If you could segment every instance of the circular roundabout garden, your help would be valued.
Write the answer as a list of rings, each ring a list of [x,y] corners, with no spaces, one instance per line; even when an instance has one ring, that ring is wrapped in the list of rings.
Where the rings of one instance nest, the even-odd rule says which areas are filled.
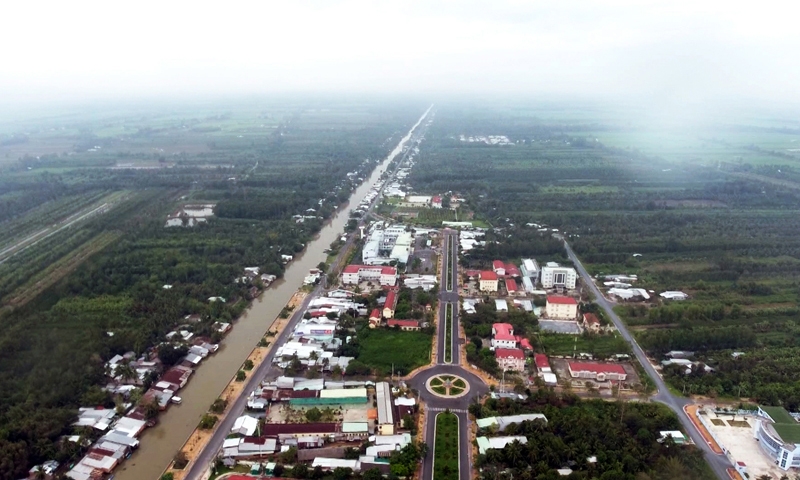
[[[426,383],[426,387],[429,392],[437,396],[445,398],[457,398],[466,395],[469,391],[469,383],[463,378],[459,376],[450,374],[435,375],[429,378]]]

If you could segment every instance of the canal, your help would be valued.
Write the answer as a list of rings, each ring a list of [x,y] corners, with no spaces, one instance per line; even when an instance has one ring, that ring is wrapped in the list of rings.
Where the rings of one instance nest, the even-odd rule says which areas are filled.
[[[368,179],[357,188],[350,198],[308,244],[303,252],[297,255],[287,267],[282,278],[274,283],[258,297],[238,320],[220,345],[220,349],[204,361],[191,377],[186,387],[180,391],[182,405],[172,405],[160,416],[158,425],[145,431],[140,439],[141,444],[137,451],[115,471],[115,480],[128,480],[157,479],[198,424],[201,417],[223,390],[276,317],[301,285],[309,270],[327,259],[327,254],[323,252],[337,238],[341,235],[349,218],[350,205],[358,205],[377,182],[395,157],[400,153],[416,128],[430,112],[429,108],[381,164],[377,166]]]

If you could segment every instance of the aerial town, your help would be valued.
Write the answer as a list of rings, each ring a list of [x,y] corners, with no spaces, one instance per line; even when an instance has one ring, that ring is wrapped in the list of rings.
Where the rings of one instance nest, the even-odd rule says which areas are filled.
[[[465,407],[491,401],[520,402],[536,391],[570,392],[581,397],[635,401],[648,393],[643,370],[607,312],[592,300],[596,291],[605,300],[633,305],[658,295],[665,301],[683,301],[689,296],[679,291],[656,292],[636,287],[637,275],[621,273],[587,277],[574,264],[533,258],[473,260],[470,255],[486,246],[488,229],[467,220],[444,220],[440,226],[418,221],[430,210],[465,211],[462,197],[452,192],[418,196],[405,181],[419,147],[406,147],[392,174],[383,176],[350,212],[352,222],[327,251],[342,250],[306,274],[302,287],[269,329],[220,398],[216,400],[161,478],[193,478],[230,472],[303,478],[306,472],[352,472],[375,478],[392,475],[428,477],[438,469],[429,449],[442,412],[453,412],[475,426],[457,433],[475,447],[458,460],[459,468],[475,469],[474,457],[528,442],[524,435],[503,435],[527,423],[549,422],[544,413],[530,413],[478,418]],[[156,349],[139,356],[131,352],[107,360],[108,391],[128,400],[114,408],[82,407],[71,440],[80,444],[97,437],[84,456],[65,473],[74,480],[90,480],[112,475],[139,446],[141,433],[157,424],[160,413],[183,403],[180,394],[204,360],[216,353],[233,324],[216,322],[211,335],[194,333],[198,315],[187,315]],[[745,439],[725,441],[723,417],[751,426],[781,468],[792,465],[800,447],[791,445],[791,417],[783,410],[769,406],[755,412],[731,412],[710,406],[693,406],[690,415],[697,432],[666,430],[653,433],[678,445],[691,444],[695,434],[710,438],[738,460],[736,469],[744,474],[748,465],[767,462],[740,445]],[[255,299],[277,279],[253,265],[231,281],[251,286],[248,294]],[[658,370],[675,364],[690,374],[695,368],[714,369],[692,359],[692,352],[669,352],[661,359],[648,360]],[[530,224],[538,236],[562,239],[569,234],[540,224]],[[188,208],[167,221],[167,226],[185,225],[193,210]],[[50,461],[31,470],[51,475],[60,465]],[[304,214],[294,216],[297,223],[314,217]],[[566,464],[558,473],[568,476],[573,470]],[[460,141],[487,141],[502,144],[503,140],[464,139]],[[223,297],[209,297],[209,303],[227,301]],[[202,205],[204,217],[214,205]]]

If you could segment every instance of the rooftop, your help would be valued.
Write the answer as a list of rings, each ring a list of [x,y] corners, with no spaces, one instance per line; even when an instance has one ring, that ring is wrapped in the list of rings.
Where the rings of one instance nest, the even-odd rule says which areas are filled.
[[[381,274],[388,275],[396,275],[397,271],[395,267],[381,266],[355,265],[348,265],[343,269],[343,273],[358,273],[362,270],[380,270]]]
[[[499,348],[495,350],[495,354],[496,358],[507,358],[524,359],[524,352],[520,349],[509,349]]]
[[[496,273],[492,271],[481,271],[480,274],[480,280],[496,280],[499,278],[498,277]]]
[[[554,304],[577,305],[576,299],[569,297],[552,295],[547,297],[547,303]]]
[[[550,368],[549,361],[546,355],[541,353],[537,353],[539,354],[534,354],[534,360],[537,367],[541,368],[545,367]]]
[[[608,373],[627,374],[621,365],[615,364],[605,364],[590,362],[574,362],[570,361],[568,364],[571,371],[586,371],[598,373]]]

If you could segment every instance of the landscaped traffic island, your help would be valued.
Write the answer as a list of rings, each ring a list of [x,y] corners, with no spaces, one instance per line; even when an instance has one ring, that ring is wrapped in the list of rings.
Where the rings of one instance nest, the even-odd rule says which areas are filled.
[[[458,419],[456,415],[448,411],[437,414],[436,421],[434,451],[433,480],[459,480],[459,452]]]
[[[426,388],[435,395],[442,397],[458,398],[468,393],[469,389],[469,385],[466,380],[459,376],[446,374],[432,376],[426,383]]]

